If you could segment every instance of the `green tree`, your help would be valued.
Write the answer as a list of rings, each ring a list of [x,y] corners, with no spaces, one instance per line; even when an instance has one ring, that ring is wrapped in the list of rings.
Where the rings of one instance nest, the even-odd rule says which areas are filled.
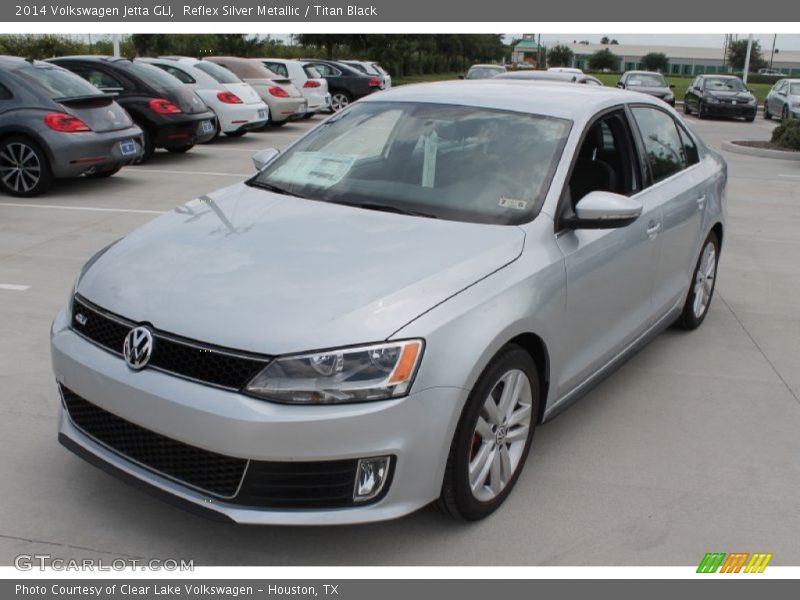
[[[562,44],[558,44],[549,49],[547,53],[547,64],[552,67],[567,66],[571,65],[574,55],[573,51],[567,46]]]
[[[588,58],[588,66],[591,70],[600,71],[607,69],[611,71],[617,71],[619,67],[620,58],[607,48],[605,48],[597,51]]]
[[[748,41],[745,39],[732,42],[728,47],[727,58],[728,64],[736,69],[743,70],[746,56]],[[763,58],[762,50],[758,41],[754,40],[752,44],[749,68],[750,72],[754,72],[769,65]]]
[[[643,56],[641,60],[644,69],[650,71],[667,72],[669,68],[669,58],[665,53],[652,52]]]

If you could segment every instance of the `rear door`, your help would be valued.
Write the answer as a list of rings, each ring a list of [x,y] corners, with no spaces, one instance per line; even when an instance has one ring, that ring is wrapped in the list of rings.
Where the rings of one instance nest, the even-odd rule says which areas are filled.
[[[647,193],[649,203],[661,208],[662,216],[661,227],[657,233],[660,240],[659,257],[655,273],[653,292],[654,319],[659,318],[680,303],[687,289],[701,241],[704,209],[711,196],[709,171],[712,167],[700,160],[696,143],[686,129],[665,110],[651,105],[632,105],[630,111],[638,133],[648,170]]]

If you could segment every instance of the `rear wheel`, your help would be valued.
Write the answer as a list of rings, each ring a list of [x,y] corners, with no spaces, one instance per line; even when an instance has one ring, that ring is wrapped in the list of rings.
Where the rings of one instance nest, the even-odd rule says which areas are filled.
[[[20,197],[32,197],[44,193],[52,184],[54,178],[46,155],[38,145],[27,137],[8,137],[0,143],[0,185],[6,193]]]
[[[509,344],[487,366],[470,394],[463,411],[452,443],[438,506],[447,514],[455,518],[467,520],[479,520],[494,512],[505,500],[513,488],[522,470],[529,451],[540,403],[538,374],[531,356],[519,346]]]
[[[352,97],[347,92],[338,90],[333,92],[331,96],[331,108],[333,112],[337,112],[348,106],[352,101]]]
[[[785,122],[789,120],[789,114],[788,105],[784,105],[782,112],[781,121],[785,123]]]
[[[768,120],[772,120],[772,114],[769,112],[767,103],[765,101],[764,108],[763,117]]]
[[[716,233],[712,231],[705,241],[696,265],[691,282],[691,286],[681,315],[676,323],[680,327],[687,330],[693,330],[701,325],[707,314],[715,287],[719,254],[719,241]]]
[[[692,113],[691,112],[688,102],[686,98],[684,98],[683,105],[683,110],[684,114],[688,115]]]

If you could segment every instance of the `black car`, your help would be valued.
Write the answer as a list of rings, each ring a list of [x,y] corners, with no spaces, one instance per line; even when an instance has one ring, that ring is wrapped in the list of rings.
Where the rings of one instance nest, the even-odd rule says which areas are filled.
[[[26,197],[36,196],[46,191],[55,179],[81,176],[106,177],[114,174],[123,166],[139,159],[142,154],[142,131],[115,101],[113,96],[101,91],[73,73],[54,65],[39,61],[3,56],[0,60],[0,189],[11,195]]]
[[[698,118],[709,116],[741,117],[750,122],[754,121],[757,109],[756,99],[740,78],[735,76],[715,75],[699,75],[693,81],[688,89],[684,98],[684,110],[686,114],[696,113]]]
[[[195,145],[212,139],[216,130],[215,115],[192,90],[180,82],[177,78],[154,66],[143,62],[121,58],[93,56],[74,56],[49,59],[49,61],[76,73],[103,91],[117,94],[116,101],[128,111],[134,121],[144,132],[144,159],[152,156],[156,148],[164,148],[171,152],[185,152]]]
[[[620,78],[617,84],[617,87],[650,95],[659,98],[671,106],[675,107],[675,99],[673,91],[675,85],[667,82],[663,75],[657,72],[641,71],[626,71]]]
[[[355,68],[336,61],[317,59],[301,59],[303,65],[313,65],[327,81],[331,99],[331,108],[334,113],[356,100],[379,90],[381,85],[381,78],[377,76],[371,76],[361,72]]]

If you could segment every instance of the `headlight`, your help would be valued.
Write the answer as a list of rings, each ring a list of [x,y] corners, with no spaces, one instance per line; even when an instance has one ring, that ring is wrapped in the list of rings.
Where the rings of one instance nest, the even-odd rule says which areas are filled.
[[[664,98],[665,101],[670,102],[674,99],[674,95],[670,93],[670,94],[665,95]]]
[[[703,99],[707,102],[712,104],[717,103],[719,103],[719,100],[715,97],[711,95],[705,95]]]
[[[388,399],[405,395],[409,391],[421,358],[424,344],[422,340],[406,340],[358,347],[343,348],[276,358],[245,387],[247,393],[278,402],[294,404],[327,404],[371,401]]]
[[[754,97],[750,97],[747,101],[748,104],[752,104],[756,102],[756,98]]]

